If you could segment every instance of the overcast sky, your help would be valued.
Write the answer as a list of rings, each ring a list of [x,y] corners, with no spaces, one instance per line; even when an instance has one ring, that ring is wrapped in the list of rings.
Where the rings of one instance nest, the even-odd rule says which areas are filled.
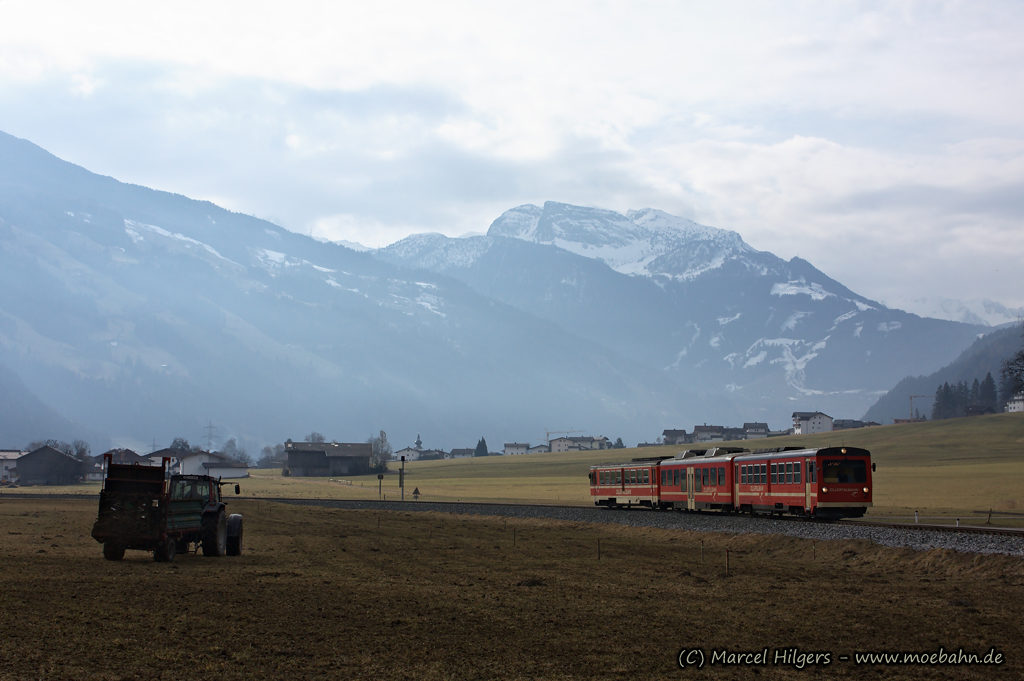
[[[60,2],[4,0],[0,4],[0,128],[97,173],[202,199],[276,222],[294,231],[381,247],[414,232],[482,233],[501,212],[516,205],[553,200],[620,210],[650,206],[739,233],[752,246],[788,258],[798,254],[859,293],[911,311],[928,312],[924,299],[991,299],[1018,308],[1024,301],[1024,2],[794,2],[764,3],[606,2],[466,3]]]

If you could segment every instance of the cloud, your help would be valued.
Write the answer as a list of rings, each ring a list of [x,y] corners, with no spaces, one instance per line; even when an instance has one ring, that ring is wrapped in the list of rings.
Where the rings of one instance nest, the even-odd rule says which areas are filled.
[[[1011,263],[1023,257],[1024,91],[1016,85],[1024,65],[1024,7],[1010,2],[926,4],[809,3],[781,11],[760,3],[696,6],[651,3],[375,4],[302,3],[285,12],[277,5],[182,2],[173,11],[114,4],[0,5],[0,127],[98,173],[221,203],[228,208],[267,217],[292,230],[380,245],[417,231],[479,232],[509,206],[551,199],[620,210],[650,206],[740,232],[754,247],[806,258],[861,294],[891,303],[930,296],[991,298],[1016,307],[1024,305],[1024,282]]]

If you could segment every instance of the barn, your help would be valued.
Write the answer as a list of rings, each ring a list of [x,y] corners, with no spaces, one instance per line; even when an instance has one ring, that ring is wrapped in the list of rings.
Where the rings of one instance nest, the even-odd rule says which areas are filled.
[[[22,485],[64,485],[76,483],[84,473],[83,463],[71,456],[49,446],[44,446],[20,457],[17,461],[16,471]]]
[[[287,466],[291,475],[303,477],[322,477],[369,474],[370,470],[370,459],[372,452],[372,445],[368,443],[285,442],[285,449],[288,459]]]

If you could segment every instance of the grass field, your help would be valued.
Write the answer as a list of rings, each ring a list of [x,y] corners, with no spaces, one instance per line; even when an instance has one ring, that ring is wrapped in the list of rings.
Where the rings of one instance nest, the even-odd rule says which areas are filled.
[[[0,501],[0,680],[17,679],[442,679],[518,679],[807,678],[1018,679],[1024,672],[1024,561],[1016,558],[883,548],[864,541],[817,542],[777,536],[704,534],[650,528],[422,513],[355,511],[235,501],[231,511],[245,513],[245,545],[237,559],[179,555],[172,564],[154,563],[150,554],[129,551],[122,562],[107,562],[88,533],[95,515],[95,501],[23,500],[5,495]],[[753,667],[713,665],[682,671],[675,664],[681,648],[729,652],[793,649],[829,655],[829,665],[760,664]],[[881,651],[936,653],[941,649],[983,655],[994,648],[1006,657],[1003,666],[857,665],[838,656]]]
[[[880,427],[804,436],[793,436],[738,444],[754,448],[766,446],[845,444],[869,449],[878,467],[874,477],[874,505],[868,517],[912,517],[915,510],[924,518],[962,518],[963,522],[984,522],[985,517],[971,512],[994,510],[1024,513],[1024,414],[1003,414],[991,416]],[[674,454],[687,446],[675,446],[622,450],[477,458],[443,461],[407,462],[406,500],[418,487],[421,500],[501,501],[569,503],[590,504],[586,475],[591,464],[643,456]],[[360,476],[344,482],[317,478],[282,477],[277,470],[254,470],[250,478],[241,481],[243,496],[378,499],[377,476]],[[399,498],[397,463],[392,463],[381,490],[390,499]],[[64,488],[28,488],[23,491],[97,492],[98,483]],[[1004,517],[995,522],[1017,525],[1024,521]]]

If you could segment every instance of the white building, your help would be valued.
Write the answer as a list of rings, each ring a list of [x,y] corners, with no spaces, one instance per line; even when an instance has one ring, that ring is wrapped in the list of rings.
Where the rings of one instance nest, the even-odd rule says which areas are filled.
[[[1008,402],[1005,409],[1005,412],[1024,412],[1024,392],[1014,395],[1013,399]]]
[[[599,450],[609,448],[607,437],[602,436],[594,437],[586,436],[584,437],[561,437],[553,439],[549,442],[550,452],[562,452],[592,450]]]
[[[504,455],[509,455],[524,454],[528,453],[530,447],[529,443],[504,443]]]
[[[182,475],[206,475],[216,478],[241,478],[249,476],[247,465],[216,453],[208,452],[195,452],[182,456],[179,460],[179,470]]]
[[[531,454],[538,453],[545,453],[550,452],[550,446],[547,444],[539,444],[529,448],[527,452]]]
[[[17,474],[12,472],[16,467],[16,460],[24,454],[19,450],[0,450],[0,480],[12,482],[17,478]]]
[[[397,461],[401,461],[401,459],[404,455],[406,461],[411,461],[418,460],[423,452],[423,450],[415,447],[407,447],[393,453],[393,459]]]
[[[821,412],[794,412],[792,416],[793,420],[793,428],[796,435],[817,433],[822,432],[831,432],[833,429],[833,418]]]

